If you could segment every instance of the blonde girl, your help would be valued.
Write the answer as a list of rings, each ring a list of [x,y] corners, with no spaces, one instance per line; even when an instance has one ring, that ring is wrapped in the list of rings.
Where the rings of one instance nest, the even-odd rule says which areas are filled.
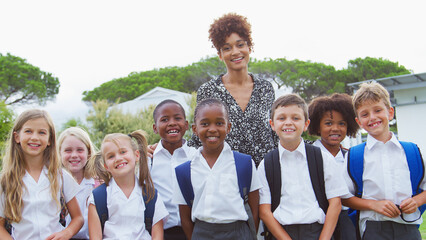
[[[55,128],[49,114],[42,110],[32,109],[24,112],[17,118],[9,137],[3,160],[3,168],[0,181],[1,185],[0,210],[0,239],[69,239],[78,232],[83,224],[83,219],[75,196],[78,190],[78,185],[69,173],[61,169],[56,146]],[[59,221],[61,208],[61,194],[64,199],[72,220],[65,229]],[[11,236],[5,229],[6,220],[12,225]]]
[[[106,135],[101,145],[101,152],[96,155],[95,163],[97,174],[105,181],[107,196],[107,205],[109,217],[105,224],[102,233],[101,223],[95,205],[93,194],[89,197],[88,203],[89,212],[88,219],[90,239],[140,239],[149,240],[151,236],[145,228],[144,217],[145,204],[142,196],[146,193],[148,201],[154,197],[155,191],[147,166],[147,144],[146,139],[142,130],[137,130],[128,135],[117,133]],[[152,220],[152,239],[163,239],[163,222],[167,219],[168,213],[159,195],[155,204],[154,216]],[[138,178],[135,174],[135,170],[138,163]]]
[[[84,219],[84,224],[80,231],[72,237],[78,239],[89,239],[87,219],[88,210],[87,207],[87,200],[95,186],[97,185],[97,181],[95,181],[93,172],[90,167],[91,156],[95,155],[96,150],[87,132],[79,127],[70,127],[63,131],[58,138],[58,148],[62,163],[63,166],[69,171],[80,186],[80,188],[76,196]],[[68,214],[66,220],[67,225],[71,220]]]

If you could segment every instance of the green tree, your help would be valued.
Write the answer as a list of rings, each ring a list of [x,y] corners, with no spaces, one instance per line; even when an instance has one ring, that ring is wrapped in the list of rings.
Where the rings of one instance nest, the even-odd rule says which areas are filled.
[[[99,100],[92,103],[93,108],[86,117],[88,123],[89,131],[92,140],[96,146],[99,146],[105,136],[110,133],[121,133],[128,134],[135,130],[140,129],[144,130],[147,134],[148,143],[151,144],[159,141],[159,136],[153,132],[153,115],[154,106],[150,106],[146,109],[142,109],[135,114],[129,113],[125,113],[114,104],[109,103],[107,100]]]
[[[348,61],[348,67],[338,72],[339,80],[345,84],[350,83],[357,82],[374,79],[378,79],[388,77],[402,75],[411,73],[407,68],[401,65],[397,62],[393,62],[387,59],[379,58],[366,57],[364,58],[358,58]],[[347,94],[352,94],[353,91],[350,87],[346,86],[345,90]]]
[[[58,78],[52,76],[52,74],[47,72],[42,71],[37,67],[27,63],[25,59],[7,53],[6,55],[0,54],[0,99],[8,105],[28,103],[32,103],[45,104],[46,101],[51,100],[58,94],[60,84]]]
[[[0,158],[1,160],[5,144],[10,132],[13,127],[14,121],[14,112],[2,101],[0,101]],[[0,170],[1,168],[1,163],[2,161],[0,160]]]

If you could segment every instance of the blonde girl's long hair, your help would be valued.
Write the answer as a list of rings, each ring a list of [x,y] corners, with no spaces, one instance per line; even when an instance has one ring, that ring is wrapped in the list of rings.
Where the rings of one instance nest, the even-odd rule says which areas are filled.
[[[61,148],[64,141],[68,136],[73,136],[75,137],[83,143],[86,147],[88,151],[87,161],[86,164],[83,169],[84,174],[84,178],[88,179],[91,178],[96,178],[96,173],[93,168],[93,164],[91,162],[95,159],[91,157],[96,154],[97,150],[95,146],[93,144],[88,133],[86,131],[79,127],[70,127],[65,130],[59,135],[58,140],[58,150],[60,157],[61,155]]]
[[[147,201],[150,201],[154,196],[155,192],[153,182],[150,175],[147,164],[148,159],[147,156],[147,141],[145,135],[147,134],[142,130],[137,130],[127,135],[120,133],[115,133],[106,135],[102,142],[102,146],[106,142],[112,142],[119,145],[119,139],[124,140],[130,141],[133,151],[139,150],[140,154],[139,160],[138,162],[139,166],[138,173],[139,171],[138,182],[143,190],[143,194],[147,196]],[[101,151],[94,155],[92,162],[94,164],[94,168],[98,176],[108,185],[110,180],[112,176],[105,168],[105,161],[104,156]]]
[[[31,109],[20,114],[16,120],[8,138],[4,156],[3,159],[3,168],[0,181],[2,191],[5,197],[4,208],[4,215],[7,220],[14,222],[19,222],[22,218],[22,210],[24,206],[22,198],[24,187],[27,191],[25,184],[23,182],[23,176],[25,175],[26,165],[24,159],[24,153],[20,144],[16,143],[14,135],[19,133],[25,123],[30,120],[42,118],[46,121],[49,127],[49,144],[44,151],[43,156],[44,164],[48,170],[48,178],[50,183],[51,195],[58,205],[58,212],[61,205],[57,196],[60,188],[58,178],[61,173],[60,170],[60,163],[56,146],[56,140],[54,124],[50,116],[46,111],[37,109]]]

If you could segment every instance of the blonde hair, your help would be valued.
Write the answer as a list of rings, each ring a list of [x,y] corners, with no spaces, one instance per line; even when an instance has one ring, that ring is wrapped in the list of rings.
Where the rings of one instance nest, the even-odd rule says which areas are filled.
[[[97,151],[91,140],[89,135],[86,131],[79,127],[70,127],[63,131],[58,138],[58,150],[60,157],[61,155],[61,148],[64,141],[68,136],[73,136],[75,137],[83,143],[86,147],[88,151],[87,161],[86,164],[83,169],[84,175],[86,179],[97,177],[92,167],[94,165],[89,162],[93,161],[93,157],[92,159],[91,156],[95,155]],[[64,165],[61,166],[65,167]]]
[[[147,164],[147,141],[145,135],[147,134],[142,130],[137,130],[127,135],[120,133],[115,133],[106,135],[103,140],[101,145],[107,142],[112,142],[118,145],[118,139],[123,139],[128,140],[131,144],[132,150],[134,151],[138,150],[140,153],[139,162],[138,160],[139,168],[138,184],[144,189],[143,194],[147,196],[147,201],[150,201],[154,196],[154,187],[153,182],[150,175]],[[95,170],[98,176],[108,185],[110,180],[112,176],[105,168],[105,160],[102,151],[93,156],[94,160],[92,161],[94,165]]]
[[[374,81],[371,82],[367,83],[362,83],[359,88],[353,96],[352,99],[353,106],[356,114],[357,114],[357,109],[367,102],[379,102],[381,99],[387,108],[391,108],[390,96],[389,95],[388,91],[380,84]]]
[[[18,134],[26,122],[30,120],[43,118],[46,121],[49,127],[49,144],[44,151],[43,156],[44,165],[48,168],[48,177],[50,184],[51,195],[58,205],[58,213],[61,205],[57,196],[60,188],[58,179],[58,175],[63,174],[60,170],[60,164],[56,146],[56,140],[54,124],[50,116],[46,111],[37,109],[31,109],[20,114],[16,120],[8,138],[3,161],[3,168],[0,181],[1,186],[5,199],[4,213],[5,219],[14,222],[19,222],[22,218],[22,209],[25,207],[22,199],[23,191],[26,187],[23,181],[26,165],[24,159],[24,153],[20,144],[17,143],[14,139],[14,134]]]

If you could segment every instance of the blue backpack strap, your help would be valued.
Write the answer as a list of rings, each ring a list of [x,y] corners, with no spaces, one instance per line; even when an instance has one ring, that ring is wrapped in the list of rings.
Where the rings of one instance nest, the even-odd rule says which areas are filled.
[[[192,207],[193,202],[194,198],[194,193],[192,184],[191,179],[191,173],[190,175],[191,169],[191,161],[188,161],[180,165],[175,168],[176,176],[178,183],[179,187],[186,202],[189,207]]]
[[[362,197],[363,189],[363,178],[362,180],[364,165],[364,152],[366,144],[365,142],[364,142],[349,149],[348,162],[348,172],[355,186],[355,196],[360,198]]]
[[[107,199],[106,185],[107,184],[103,183],[92,191],[97,212],[101,223],[101,228],[103,233],[105,223],[108,219],[109,215],[108,216]]]
[[[246,154],[238,153],[240,152],[233,151],[234,156],[239,188],[240,194],[245,203],[246,202],[248,201],[248,195],[250,191],[252,176],[252,163],[251,156]]]
[[[420,185],[424,177],[425,172],[425,168],[423,160],[419,149],[417,145],[413,143],[400,141],[400,143],[402,146],[405,152],[408,165],[410,173],[410,177],[412,189],[412,196],[414,196],[424,191],[420,187]],[[426,204],[425,204],[421,206],[420,205],[419,209],[422,215],[426,208]]]
[[[155,210],[155,205],[157,200],[158,192],[155,188],[154,191],[154,195],[152,199],[148,201],[148,197],[146,193],[146,189],[144,189],[143,192],[143,198],[145,205],[144,218],[145,216],[144,222],[145,220],[145,227],[147,231],[151,234],[152,227],[153,223],[153,218]]]

